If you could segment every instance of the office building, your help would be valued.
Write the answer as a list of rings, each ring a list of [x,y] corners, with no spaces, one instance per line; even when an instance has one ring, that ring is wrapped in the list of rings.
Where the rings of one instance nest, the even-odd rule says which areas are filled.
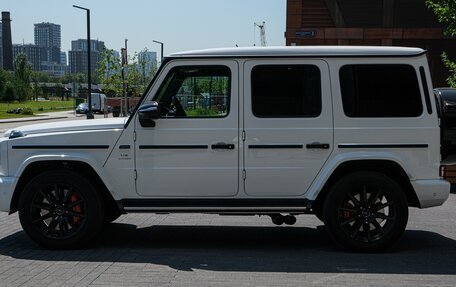
[[[42,61],[41,64],[41,68],[40,66],[41,71],[53,77],[61,77],[65,75],[68,71],[68,67],[66,64],[56,63],[57,62]]]

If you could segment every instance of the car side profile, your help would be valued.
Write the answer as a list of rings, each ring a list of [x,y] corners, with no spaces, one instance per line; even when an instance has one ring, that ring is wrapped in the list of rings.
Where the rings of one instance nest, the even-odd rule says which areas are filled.
[[[407,225],[409,207],[425,208],[442,205],[449,196],[450,185],[440,175],[440,134],[437,109],[425,51],[417,48],[383,47],[286,47],[214,49],[175,53],[166,58],[138,105],[129,117],[24,126],[7,132],[0,142],[0,211],[17,212],[25,232],[35,242],[52,249],[81,248],[91,242],[104,224],[114,220],[124,213],[142,212],[163,213],[198,213],[270,216],[274,224],[294,224],[298,214],[314,214],[323,221],[331,237],[340,245],[351,250],[369,252],[387,249],[400,237]]]

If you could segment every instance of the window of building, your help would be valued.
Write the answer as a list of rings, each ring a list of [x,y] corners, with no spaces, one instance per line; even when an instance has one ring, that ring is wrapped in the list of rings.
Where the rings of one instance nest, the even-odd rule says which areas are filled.
[[[371,64],[367,65],[349,65],[343,66],[340,70],[340,81],[344,112],[348,117],[416,117],[422,114],[423,108],[417,75],[414,67],[407,65],[394,65]]]
[[[261,65],[253,68],[251,73],[252,95],[252,106],[253,114],[258,117],[317,117],[321,112],[321,77],[319,67],[312,65]]]
[[[224,66],[180,66],[172,69],[163,83],[157,95],[154,100],[158,102],[162,111],[163,117],[223,117],[228,115],[230,100],[231,72],[229,68]]]

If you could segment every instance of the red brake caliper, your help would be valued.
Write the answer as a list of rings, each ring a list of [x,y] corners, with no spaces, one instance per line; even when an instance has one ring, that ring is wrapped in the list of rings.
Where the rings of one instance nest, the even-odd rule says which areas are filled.
[[[347,211],[343,211],[343,218],[346,220],[350,218],[351,216],[351,212]],[[344,203],[344,207],[348,208],[352,208],[351,207],[350,205],[346,203],[345,205]]]
[[[72,208],[72,210],[73,212],[80,213],[82,212],[82,208],[80,204],[76,205]],[[73,193],[70,198],[71,203],[79,201],[79,198],[76,193]],[[73,224],[78,224],[80,221],[80,217],[76,216],[73,216]]]

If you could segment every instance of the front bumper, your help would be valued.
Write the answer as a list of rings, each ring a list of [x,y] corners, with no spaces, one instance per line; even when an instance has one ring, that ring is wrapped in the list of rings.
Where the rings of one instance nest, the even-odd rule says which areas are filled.
[[[411,182],[414,189],[418,198],[421,208],[424,208],[436,206],[440,206],[448,199],[451,187],[449,182],[445,180],[441,179],[435,180],[416,180]]]
[[[7,212],[11,211],[10,210],[11,202],[13,196],[15,181],[16,183],[16,178],[14,177],[8,177],[0,176],[0,211]]]

